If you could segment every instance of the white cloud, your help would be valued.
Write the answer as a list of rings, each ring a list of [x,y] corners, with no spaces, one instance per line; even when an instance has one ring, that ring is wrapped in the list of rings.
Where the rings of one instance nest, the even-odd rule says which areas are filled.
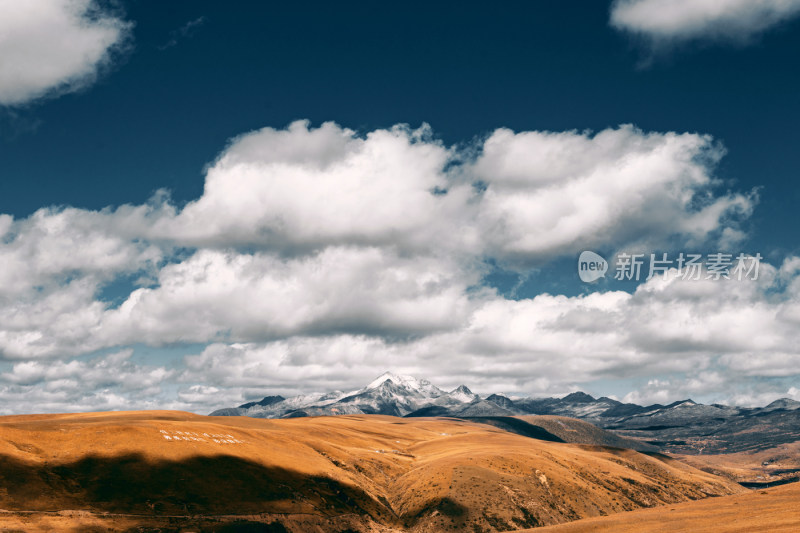
[[[96,330],[108,305],[98,299],[103,287],[124,275],[155,275],[162,259],[170,248],[144,241],[139,238],[148,219],[168,216],[169,210],[146,205],[135,207],[129,206],[98,212],[71,208],[63,209],[41,209],[26,219],[14,220],[8,215],[0,216],[0,305],[0,350],[6,358],[34,358],[91,352],[103,346]]]
[[[329,247],[316,255],[287,259],[267,254],[245,254],[207,250],[201,251],[184,261],[164,267],[159,274],[158,287],[137,289],[119,308],[106,313],[99,327],[100,335],[110,335],[109,343],[142,341],[154,344],[173,342],[207,342],[222,339],[246,341],[280,338],[301,334],[309,335],[351,332],[390,337],[429,334],[436,331],[456,327],[467,317],[471,306],[467,286],[479,282],[479,275],[450,260],[427,257],[402,257],[385,249]]]
[[[4,267],[0,271],[0,296],[10,297],[22,295],[34,288],[41,290],[60,286],[71,278],[91,276],[101,280],[110,280],[122,273],[134,272],[159,262],[164,252],[161,246],[141,240],[142,226],[149,216],[155,218],[163,215],[160,207],[158,212],[151,206],[124,206],[116,210],[92,211],[73,208],[59,209],[42,208],[26,219],[16,220],[7,215],[0,215],[0,261]]]
[[[582,249],[661,248],[712,246],[746,236],[739,223],[750,215],[756,201],[752,195],[723,190],[713,171],[724,151],[708,135],[644,132],[629,125],[597,132],[514,132],[501,128],[472,146],[446,147],[426,128],[395,127],[362,135],[329,122],[316,129],[301,120],[280,131],[268,128],[236,138],[208,168],[204,195],[178,210],[162,192],[146,205],[101,210],[44,209],[21,221],[0,215],[0,355],[16,362],[0,401],[8,401],[24,387],[39,387],[50,395],[47,405],[83,405],[68,393],[76,378],[68,358],[131,345],[213,344],[186,362],[186,370],[163,378],[177,396],[165,404],[186,408],[205,394],[234,403],[264,386],[323,390],[360,385],[388,368],[431,378],[446,387],[465,383],[483,391],[559,393],[599,378],[692,372],[699,367],[710,374],[785,377],[796,367],[800,310],[800,260],[789,259],[778,269],[766,268],[759,283],[650,281],[634,293],[600,292],[578,297],[543,294],[531,299],[507,300],[481,285],[487,259],[522,272],[556,258],[575,257]],[[89,383],[105,406],[145,401],[123,384]],[[128,286],[113,303],[104,299],[104,290],[122,279]],[[147,367],[130,370],[147,386]],[[48,375],[44,357],[57,361]]]
[[[93,0],[0,0],[0,105],[19,105],[49,94],[75,91],[94,81],[99,69],[108,64],[109,54],[125,40],[131,25],[112,14],[104,12]]]
[[[154,235],[200,246],[248,246],[299,254],[331,245],[392,246],[414,254],[446,251],[471,258],[483,255],[524,265],[537,264],[556,257],[574,255],[587,246],[634,244],[667,247],[676,242],[693,245],[739,235],[734,219],[748,217],[756,200],[752,194],[715,194],[714,167],[725,151],[709,137],[695,134],[645,133],[629,125],[592,133],[515,132],[498,129],[480,145],[460,151],[433,140],[427,126],[415,131],[404,127],[373,131],[363,137],[329,122],[314,130],[301,120],[280,131],[269,128],[237,138],[208,170],[204,195],[172,219],[164,219],[154,227]]]
[[[611,291],[572,297],[543,294],[530,299],[512,301],[487,294],[471,303],[470,310],[444,329],[405,339],[388,339],[375,335],[331,332],[314,336],[287,333],[285,338],[262,342],[211,344],[200,353],[185,357],[183,369],[176,372],[130,364],[130,351],[88,363],[77,361],[21,361],[0,378],[0,401],[21,397],[22,391],[40,391],[48,410],[56,410],[59,400],[72,409],[89,410],[95,391],[109,392],[99,407],[160,406],[205,412],[264,394],[288,394],[356,388],[386,369],[432,378],[437,385],[450,389],[464,382],[477,391],[531,394],[557,394],[584,387],[599,379],[650,379],[647,386],[628,395],[626,401],[663,403],[687,397],[760,404],[797,393],[760,381],[767,377],[790,378],[798,373],[800,337],[796,324],[780,317],[787,306],[798,305],[797,295],[776,291],[781,283],[797,281],[778,274],[783,271],[764,264],[758,281],[684,281],[672,277],[647,281],[634,293]],[[219,313],[222,321],[232,299],[224,296],[219,306],[192,306],[154,317],[168,324],[178,324],[172,314],[188,313],[190,320],[209,321],[200,312]],[[172,387],[183,384],[176,397],[159,393],[167,383]],[[157,398],[144,399],[147,389],[160,394]]]
[[[800,391],[793,387],[788,389],[765,381],[750,381],[739,379],[734,376],[728,376],[715,372],[707,372],[703,371],[692,377],[684,376],[678,378],[658,379],[649,380],[646,385],[626,395],[622,401],[646,405],[657,403],[664,405],[678,400],[707,395],[709,391],[713,391],[717,394],[717,398],[722,398],[726,404],[753,407],[763,407],[778,399],[787,398],[797,400],[800,396]],[[720,396],[720,391],[724,391],[724,396]]]
[[[720,240],[732,217],[748,217],[756,199],[751,195],[735,194],[711,195],[711,188],[718,184],[712,175],[713,167],[725,152],[710,137],[696,134],[645,133],[630,125],[593,134],[572,132],[524,132],[516,134],[506,129],[497,130],[484,142],[482,154],[469,170],[488,186],[480,204],[477,222],[483,233],[483,241],[491,256],[532,263],[564,255],[576,255],[582,250],[625,245],[629,247],[668,248],[679,242],[687,246],[696,246],[712,238]]]
[[[283,131],[267,128],[236,138],[208,170],[204,193],[200,199],[191,203],[172,221],[165,221],[159,228],[166,237],[201,246],[251,246],[298,253],[333,245],[388,245],[417,250],[465,245],[471,236],[470,227],[464,223],[469,215],[471,189],[466,185],[452,187],[443,168],[450,159],[450,151],[437,142],[430,140],[428,127],[414,130],[399,126],[388,130],[376,130],[363,137],[329,122],[313,130],[306,121],[296,121]],[[448,194],[433,194],[436,189],[448,190]]]
[[[15,363],[10,371],[0,374],[0,414],[47,412],[141,409],[163,408],[165,403],[161,397],[162,387],[168,379],[172,378],[176,371],[162,367],[144,366],[130,361],[134,350],[128,349],[89,360],[26,361]]]
[[[0,329],[0,348],[7,358],[70,355],[141,341],[154,345],[178,342],[254,342],[295,335],[362,334],[399,338],[457,328],[484,294],[476,292],[487,257],[519,269],[577,253],[586,247],[697,245],[720,239],[753,209],[754,198],[736,193],[714,195],[713,167],[723,151],[707,137],[693,134],[646,134],[628,125],[593,134],[496,131],[482,143],[477,158],[440,145],[427,128],[378,130],[362,137],[329,122],[314,130],[305,122],[295,122],[286,130],[265,129],[234,140],[209,170],[204,195],[178,212],[162,194],[147,205],[96,212],[74,209],[40,211],[23,221],[2,220],[8,238],[0,249],[8,267],[0,278],[0,291],[8,291],[10,328]],[[123,273],[148,272],[156,286],[135,289],[117,309],[96,299],[103,285]],[[172,248],[198,248],[159,267]]]
[[[776,269],[762,264],[762,276],[757,281],[692,281],[673,278],[646,281],[636,292],[598,292],[576,297],[543,294],[531,299],[513,301],[490,297],[477,304],[471,316],[458,328],[407,341],[393,342],[366,336],[336,335],[310,338],[299,336],[274,342],[208,346],[200,355],[186,357],[186,370],[181,379],[189,383],[204,383],[238,392],[245,398],[267,393],[341,389],[364,383],[388,367],[401,372],[427,376],[446,389],[464,383],[478,391],[535,394],[557,394],[580,388],[599,379],[650,379],[647,387],[628,396],[628,401],[663,402],[691,396],[750,403],[759,398],[786,396],[785,390],[763,387],[755,397],[741,392],[763,378],[797,376],[800,359],[800,333],[795,324],[779,318],[784,307],[798,304],[797,296],[776,293]]]
[[[759,281],[686,281],[672,277],[647,281],[632,294],[618,291],[598,292],[573,297],[544,294],[528,299],[512,301],[488,294],[470,303],[469,311],[442,330],[404,339],[388,339],[375,335],[331,332],[314,336],[287,333],[285,338],[262,342],[210,344],[198,354],[185,357],[182,371],[131,363],[131,349],[92,360],[19,361],[0,377],[0,400],[6,413],[26,406],[20,399],[36,397],[39,411],[170,407],[205,412],[266,394],[355,389],[386,369],[428,377],[445,389],[465,383],[478,392],[500,392],[542,395],[564,393],[602,379],[648,379],[647,385],[625,396],[626,401],[666,403],[686,397],[762,405],[780,397],[797,397],[797,391],[763,379],[794,377],[798,372],[800,337],[796,324],[781,317],[786,306],[798,306],[798,295],[777,289],[797,281],[797,274],[787,277],[797,259],[792,257],[777,269],[763,263]],[[216,308],[198,304],[153,317],[174,325],[172,314],[189,313],[189,320],[210,320],[198,314],[202,310],[221,313],[230,308],[231,299],[224,295]],[[241,269],[227,279],[242,275]]]
[[[645,36],[656,42],[672,42],[699,39],[722,39],[734,41],[743,41],[797,15],[800,11],[800,0],[616,0],[612,6],[611,13],[611,25],[618,29]]]

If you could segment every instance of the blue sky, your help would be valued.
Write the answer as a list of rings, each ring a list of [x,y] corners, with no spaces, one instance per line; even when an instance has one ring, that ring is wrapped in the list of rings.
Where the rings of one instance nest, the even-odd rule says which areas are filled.
[[[0,411],[165,407],[204,411],[267,394],[359,387],[386,369],[416,374],[447,388],[463,381],[478,392],[550,395],[580,389],[646,403],[687,397],[753,404],[785,396],[797,396],[799,230],[796,220],[800,102],[800,6],[795,2],[679,2],[670,9],[664,0],[530,2],[488,7],[478,3],[376,5],[290,4],[57,0],[37,0],[12,17],[12,3],[0,3],[10,37],[0,44],[0,160],[0,203],[6,276],[0,281],[4,315],[0,319]],[[602,252],[757,252],[764,256],[764,276],[758,283],[582,284],[574,271],[577,254],[587,248]],[[91,26],[74,17],[87,8],[100,9]],[[62,33],[73,46],[52,46]],[[677,319],[685,328],[656,327]],[[39,396],[35,408],[19,402]]]

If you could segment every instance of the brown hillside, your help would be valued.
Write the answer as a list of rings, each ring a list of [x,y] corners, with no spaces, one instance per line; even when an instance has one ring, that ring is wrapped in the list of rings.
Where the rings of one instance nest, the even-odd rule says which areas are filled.
[[[557,436],[567,443],[591,444],[634,449],[640,451],[658,451],[656,447],[635,439],[622,437],[584,421],[572,418],[548,415],[528,415],[516,417],[533,425],[540,427]]]
[[[747,533],[759,531],[774,533],[795,533],[800,531],[800,484],[791,484],[778,487],[750,492],[746,494],[716,498],[617,514],[612,516],[582,520],[564,525],[526,530],[527,533],[640,533],[659,532],[682,533]]]
[[[123,530],[136,524],[213,531],[235,526],[234,519],[273,523],[273,531],[497,531],[557,523],[657,505],[743,492],[736,484],[662,456],[656,458],[628,450],[534,440],[479,423],[448,419],[403,419],[381,416],[347,416],[276,420],[229,417],[206,417],[176,411],[0,417],[0,509],[8,511],[0,517],[0,527],[12,527],[24,520],[26,531],[50,529],[85,531],[94,524],[102,530]]]
[[[772,448],[729,454],[703,455],[673,455],[682,461],[704,471],[725,477],[741,483],[748,483],[754,486],[776,484],[800,480],[800,441],[777,446]]]

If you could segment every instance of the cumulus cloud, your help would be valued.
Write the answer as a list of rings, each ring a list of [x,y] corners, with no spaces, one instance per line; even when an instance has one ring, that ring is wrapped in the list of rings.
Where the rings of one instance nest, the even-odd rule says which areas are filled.
[[[87,360],[60,360],[47,362],[29,361],[15,363],[11,370],[0,374],[0,414],[11,414],[15,412],[58,412],[71,411],[145,409],[164,408],[159,403],[162,385],[176,372],[162,367],[142,366],[131,361],[133,350],[128,349]]]
[[[727,379],[731,375],[787,377],[796,365],[800,260],[790,259],[777,268],[765,266],[762,280],[740,283],[651,280],[633,292],[609,291],[571,297],[547,294],[510,301],[484,285],[490,262],[522,273],[589,248],[604,249],[720,246],[747,235],[743,226],[758,200],[752,193],[729,191],[713,174],[725,150],[707,135],[647,132],[628,125],[596,132],[515,132],[502,128],[469,146],[446,147],[427,126],[417,129],[401,126],[361,133],[328,122],[316,128],[301,120],[283,129],[266,128],[234,138],[207,170],[204,194],[179,210],[161,192],[147,204],[94,211],[70,208],[42,209],[24,220],[0,215],[0,300],[0,355],[18,365],[4,377],[6,400],[26,387],[45,388],[71,382],[56,375],[79,367],[86,354],[138,345],[209,344],[174,374],[160,374],[174,396],[161,404],[201,410],[277,388],[281,392],[349,388],[389,369],[429,377],[446,387],[466,383],[478,390],[550,394],[564,392],[596,379],[702,371]],[[137,390],[118,383],[106,388],[98,381],[89,385],[108,394],[98,401],[109,407],[129,401],[144,406]],[[152,369],[132,366],[131,374],[146,383]],[[104,291],[123,279],[120,297],[110,300]],[[65,404],[77,408],[82,402],[62,394]],[[48,375],[45,359],[57,361]]]
[[[702,39],[722,39],[732,41],[744,41],[800,13],[800,1],[796,0],[616,0],[612,5],[610,23],[615,28],[643,36],[657,43],[664,43]]]
[[[589,248],[613,247],[623,243],[629,247],[667,248],[678,242],[693,246],[721,236],[733,217],[748,217],[756,199],[751,195],[729,193],[713,196],[710,189],[717,183],[713,176],[714,167],[725,151],[708,136],[692,134],[645,133],[629,125],[591,134],[574,132],[515,132],[505,129],[496,130],[483,144],[482,153],[470,168],[474,176],[487,185],[476,220],[483,234],[483,242],[493,256],[529,264]]]
[[[163,407],[207,412],[224,405],[232,405],[266,394],[292,394],[356,389],[388,368],[403,373],[428,377],[445,389],[465,383],[478,392],[543,395],[560,394],[586,386],[599,379],[645,379],[647,384],[625,396],[624,400],[642,403],[665,403],[685,397],[760,406],[780,397],[798,397],[798,391],[766,378],[793,378],[800,362],[800,334],[795,322],[782,318],[787,307],[799,305],[798,294],[779,290],[786,281],[795,284],[797,276],[787,279],[781,275],[784,265],[798,262],[793,257],[778,269],[764,264],[758,280],[683,280],[672,272],[662,279],[652,278],[634,292],[610,291],[574,296],[542,294],[530,299],[510,300],[488,294],[473,303],[471,313],[449,329],[411,338],[394,340],[366,334],[291,335],[266,342],[212,343],[194,355],[186,356],[179,370],[131,363],[131,349],[91,360],[21,361],[0,376],[0,402],[6,402],[5,412],[13,410],[10,403],[26,396],[40,398],[47,410],[78,410]],[[178,390],[169,396],[164,390]]]
[[[347,248],[333,247],[311,256],[287,259],[265,254],[248,254],[204,250],[181,262],[167,266],[159,273],[158,288],[139,288],[118,308],[105,314],[100,325],[115,342],[141,340],[154,344],[170,342],[206,342],[221,339],[248,341],[282,338],[300,334],[312,335],[352,332],[388,337],[417,336],[455,327],[469,315],[470,299],[466,292],[469,285],[480,281],[476,273],[471,274],[455,262],[429,257],[406,258],[379,248]]]
[[[467,185],[452,186],[444,168],[451,156],[451,151],[432,139],[428,127],[414,130],[402,126],[369,132],[364,137],[330,122],[312,129],[306,121],[296,121],[283,131],[267,128],[236,138],[207,171],[204,195],[191,203],[174,219],[160,226],[165,236],[200,246],[253,246],[291,253],[300,253],[332,245],[396,246],[416,250],[467,245],[471,237],[470,228],[464,224],[469,218],[471,190]]]
[[[58,94],[75,91],[94,81],[99,69],[109,64],[111,53],[126,41],[131,25],[113,14],[105,11],[93,0],[0,0],[0,55],[3,59],[0,63],[0,105],[19,105],[50,94]]]
[[[204,195],[177,215],[154,228],[162,236],[198,246],[251,246],[288,253],[302,253],[330,245],[393,246],[407,253],[428,253],[433,250],[474,257],[482,255],[526,266],[577,253],[583,248],[635,243],[667,247],[676,242],[693,245],[736,234],[735,219],[748,217],[756,200],[752,194],[715,192],[714,168],[725,151],[707,135],[645,132],[628,125],[593,133],[513,132],[504,128],[496,131],[483,142],[460,151],[435,141],[428,126],[414,131],[402,126],[370,132],[363,137],[329,122],[313,130],[306,121],[297,121],[284,130],[265,129],[236,138],[208,170]]]
[[[514,301],[496,297],[483,300],[459,328],[403,342],[391,342],[368,336],[336,335],[321,337],[298,337],[267,343],[213,344],[197,355],[186,357],[186,370],[180,379],[190,383],[204,382],[251,397],[268,392],[297,392],[301,382],[304,391],[340,389],[367,381],[389,366],[405,373],[439,377],[434,382],[446,388],[465,383],[479,392],[503,392],[541,395],[563,393],[601,379],[650,379],[646,387],[627,396],[627,401],[664,402],[693,395],[748,404],[789,394],[759,381],[760,377],[795,377],[800,359],[800,336],[796,324],[781,317],[786,307],[798,305],[797,295],[778,292],[778,270],[764,264],[759,280],[682,280],[673,270],[665,279],[652,279],[643,284],[632,294],[620,291],[597,292],[573,297],[546,294]],[[758,385],[761,389],[747,394],[746,389]]]
[[[46,208],[37,211],[27,218],[15,220],[10,215],[0,215],[0,259],[4,267],[0,271],[0,297],[20,296],[34,288],[41,290],[61,286],[64,282],[77,277],[92,277],[109,280],[122,273],[134,271],[157,264],[164,252],[163,247],[139,239],[143,229],[140,225],[149,217],[158,217],[152,206],[125,206],[115,210],[93,211],[71,208],[62,209]]]
[[[149,220],[167,216],[161,207],[147,206],[128,206],[98,212],[71,208],[61,209],[41,209],[25,219],[15,220],[9,215],[0,215],[0,259],[3,265],[0,276],[0,350],[5,358],[34,358],[91,352],[103,346],[96,329],[109,304],[98,299],[102,288],[122,276],[139,275],[145,278],[155,275],[169,247],[144,241],[140,237]]]
[[[389,338],[415,337],[458,327],[487,295],[479,286],[488,259],[522,270],[558,257],[574,256],[584,247],[697,245],[717,240],[751,212],[755,198],[741,193],[715,193],[714,167],[723,150],[708,137],[694,134],[645,133],[628,125],[596,134],[496,131],[478,145],[461,151],[443,146],[426,126],[415,131],[403,126],[360,135],[329,122],[315,129],[301,120],[282,130],[268,128],[236,138],[208,169],[204,195],[178,211],[162,193],[144,206],[124,206],[99,212],[74,209],[42,210],[25,220],[0,219],[4,239],[0,251],[7,267],[0,276],[0,295],[6,299],[4,328],[0,328],[0,350],[8,358],[72,355],[140,341],[155,345],[179,342],[257,342],[295,335],[365,334]],[[136,288],[116,308],[100,298],[101,289],[118,276],[141,274],[153,285]]]
[[[651,379],[643,386],[625,396],[622,401],[646,405],[658,403],[664,405],[680,399],[692,399],[692,397],[707,396],[709,390],[716,391],[717,397],[723,399],[725,403],[732,405],[762,407],[778,399],[787,398],[796,400],[800,399],[800,391],[793,387],[788,388],[768,381],[739,379],[735,376],[727,375],[717,372],[700,371],[696,376],[686,376],[670,377],[662,379]],[[719,396],[720,391],[726,391],[725,396]]]

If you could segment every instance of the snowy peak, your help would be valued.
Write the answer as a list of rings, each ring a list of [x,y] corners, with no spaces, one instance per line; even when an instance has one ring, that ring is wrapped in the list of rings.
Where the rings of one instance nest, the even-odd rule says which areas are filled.
[[[479,398],[478,395],[474,394],[469,388],[464,385],[462,385],[447,394],[451,399],[464,403],[469,403]]]
[[[367,391],[376,389],[382,386],[387,382],[391,383],[400,388],[427,397],[435,398],[444,394],[441,390],[434,386],[428,380],[414,378],[413,376],[395,374],[390,372],[385,372],[364,388],[363,391]]]
[[[391,372],[385,372],[368,384],[365,388],[366,390],[373,389],[377,388],[387,381],[397,384],[402,384],[405,380],[407,382],[415,380],[410,376],[397,375]]]
[[[379,387],[387,381],[391,382],[397,385],[404,386],[413,389],[417,388],[421,380],[418,380],[412,376],[395,374],[391,372],[386,372],[375,379],[364,388],[367,389],[374,389]]]

